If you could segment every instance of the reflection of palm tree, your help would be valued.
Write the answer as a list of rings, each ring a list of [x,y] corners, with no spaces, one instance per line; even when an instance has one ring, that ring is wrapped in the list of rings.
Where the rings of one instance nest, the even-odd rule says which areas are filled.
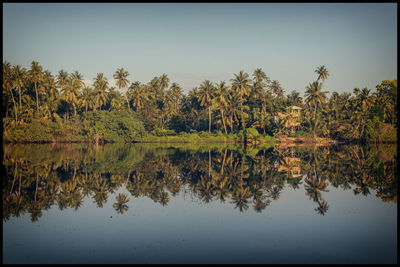
[[[317,175],[314,168],[314,176],[310,177],[307,177],[305,181],[305,188],[308,196],[314,200],[315,202],[319,202],[319,198],[321,197],[321,192],[330,192],[326,189],[328,184],[327,183],[326,179],[320,179]]]
[[[271,202],[271,200],[267,199],[265,202],[261,200],[254,200],[253,203],[254,203],[253,207],[256,212],[261,213],[263,209],[264,210]]]
[[[280,194],[280,188],[278,186],[274,186],[270,192],[270,195],[273,200],[277,200],[279,198]]]
[[[169,200],[169,196],[167,192],[163,191],[161,193],[159,202],[163,205],[161,206],[166,206],[168,204]]]
[[[320,201],[318,203],[319,206],[314,210],[319,214],[324,216],[327,211],[329,207],[328,203],[324,200]]]
[[[232,203],[236,204],[235,209],[239,207],[239,211],[242,212],[248,209],[248,198],[251,197],[251,193],[248,187],[240,187],[239,190],[233,192],[232,199]]]
[[[122,214],[126,211],[127,211],[129,207],[125,204],[131,200],[126,196],[128,195],[122,194],[120,193],[116,198],[116,200],[117,202],[113,204],[114,209],[118,212],[116,213]]]

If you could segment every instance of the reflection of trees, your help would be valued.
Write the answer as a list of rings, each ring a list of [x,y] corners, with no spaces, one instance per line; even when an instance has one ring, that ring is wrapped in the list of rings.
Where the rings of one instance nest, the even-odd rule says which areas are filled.
[[[126,146],[109,145],[95,149],[81,145],[37,145],[15,146],[7,145],[4,150],[2,171],[3,175],[3,221],[29,212],[33,221],[39,220],[45,210],[57,205],[60,210],[71,208],[78,210],[86,197],[92,198],[98,207],[103,207],[109,196],[121,188],[125,188],[126,193],[116,196],[116,202],[113,206],[118,213],[124,213],[128,209],[129,193],[135,198],[146,197],[164,206],[182,190],[190,190],[191,195],[206,203],[218,200],[222,202],[228,201],[241,212],[248,210],[250,204],[255,212],[262,212],[275,200],[277,200],[286,184],[296,190],[303,184],[307,196],[318,204],[316,212],[324,216],[330,207],[321,194],[328,191],[328,186],[345,189],[352,189],[355,194],[368,195],[375,191],[376,196],[384,201],[397,202],[397,151],[391,147],[355,146],[329,147],[296,147],[278,151],[272,148],[252,151],[241,150],[217,149],[192,150],[164,148],[150,148],[139,145]],[[289,171],[294,165],[301,170],[301,177],[293,177]]]
[[[122,214],[126,211],[127,211],[129,207],[128,207],[126,203],[129,202],[129,197],[128,199],[127,195],[123,194],[120,193],[116,198],[116,200],[117,202],[113,204],[114,209],[118,212],[116,213]]]

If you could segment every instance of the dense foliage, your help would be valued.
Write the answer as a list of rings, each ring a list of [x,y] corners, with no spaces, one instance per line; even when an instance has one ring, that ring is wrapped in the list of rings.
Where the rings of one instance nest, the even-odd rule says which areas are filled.
[[[145,138],[149,139],[157,137],[175,135],[181,133],[205,132],[216,137],[221,133],[228,139],[257,141],[258,135],[263,136],[299,136],[312,138],[321,137],[344,140],[352,140],[374,142],[393,142],[397,140],[397,80],[385,80],[376,86],[376,91],[366,88],[361,89],[355,88],[352,93],[341,93],[333,92],[329,98],[323,88],[329,74],[325,66],[316,68],[317,80],[308,84],[303,98],[295,90],[285,96],[284,90],[278,81],[272,80],[259,67],[250,75],[242,70],[230,80],[230,84],[224,81],[215,84],[207,79],[184,95],[182,88],[175,82],[171,83],[166,73],[144,84],[138,81],[128,81],[129,73],[122,68],[117,69],[114,75],[118,89],[110,86],[103,73],[98,73],[91,86],[85,85],[83,77],[77,70],[70,74],[61,69],[56,76],[33,60],[29,70],[3,61],[3,107],[2,112],[4,140],[12,142],[65,141],[87,141],[92,142],[123,141],[128,142]],[[293,113],[293,106],[299,111],[300,117]]]

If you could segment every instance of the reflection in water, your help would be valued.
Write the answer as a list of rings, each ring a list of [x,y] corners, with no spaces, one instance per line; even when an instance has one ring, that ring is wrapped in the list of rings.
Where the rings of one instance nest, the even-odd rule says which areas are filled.
[[[325,194],[329,194],[328,185],[345,190],[353,190],[355,195],[370,195],[372,189],[383,202],[397,202],[397,162],[396,146],[390,145],[377,147],[369,146],[305,147],[279,148],[247,149],[219,146],[194,149],[189,146],[177,148],[138,144],[126,145],[109,144],[102,147],[94,147],[83,145],[5,145],[2,170],[3,182],[3,221],[29,213],[33,222],[42,216],[43,212],[56,205],[61,210],[68,208],[79,209],[82,205],[85,197],[90,197],[100,209],[109,201],[109,196],[122,188],[123,193],[119,193],[112,207],[121,215],[128,210],[130,198],[147,197],[163,206],[167,205],[171,199],[181,192],[205,203],[215,201],[228,202],[241,213],[251,208],[260,213],[267,208],[272,201],[279,199],[280,193],[286,185],[296,190],[303,190],[310,200],[316,203],[315,212],[321,215],[327,214],[330,206],[324,198]]]

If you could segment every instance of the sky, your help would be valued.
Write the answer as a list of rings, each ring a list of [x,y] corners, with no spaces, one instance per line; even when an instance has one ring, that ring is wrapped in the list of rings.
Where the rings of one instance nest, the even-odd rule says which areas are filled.
[[[147,83],[154,77],[166,73],[170,78],[170,83],[176,82],[187,92],[205,80],[215,82],[228,81],[242,70],[251,75],[256,68],[261,68],[271,80],[278,80],[287,94],[295,90],[303,96],[306,86],[318,78],[315,70],[318,66],[325,65],[330,75],[324,84],[324,90],[331,92],[352,92],[355,87],[374,89],[382,80],[397,79],[397,3],[218,3],[85,3],[3,3],[3,60],[29,69],[31,62],[35,60],[55,75],[62,69],[69,72],[78,70],[89,83],[100,73],[104,73],[112,86],[116,83],[112,77],[116,70],[121,67],[129,72],[128,80]]]

